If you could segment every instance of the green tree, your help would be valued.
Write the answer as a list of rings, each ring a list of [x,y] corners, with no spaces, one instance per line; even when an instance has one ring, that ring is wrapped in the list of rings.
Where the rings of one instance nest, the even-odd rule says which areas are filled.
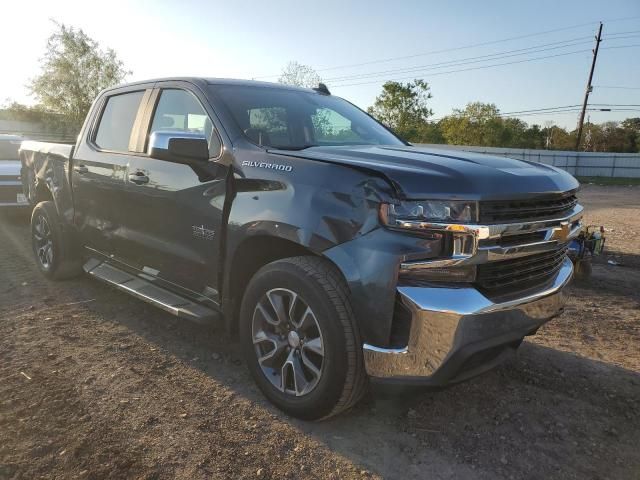
[[[640,152],[640,117],[635,117],[633,118],[628,118],[621,122],[620,126],[624,129],[627,139],[628,143],[628,147],[627,152]]]
[[[389,81],[384,84],[382,93],[376,98],[373,106],[369,107],[368,112],[381,122],[393,130],[402,137],[411,141],[419,141],[421,131],[425,134],[428,118],[434,114],[427,104],[432,97],[428,83],[421,79],[417,79],[412,82],[405,83]]]
[[[535,124],[531,126],[527,126],[525,130],[521,139],[521,143],[520,148],[541,149],[545,148],[545,136],[542,130],[539,125]]]
[[[131,72],[125,69],[123,64],[112,49],[102,50],[97,42],[85,34],[82,30],[56,23],[57,29],[48,39],[41,73],[30,82],[30,89],[42,106],[46,109],[64,116],[72,127],[79,129],[94,99],[101,90],[122,82]]]
[[[438,144],[442,144],[446,143],[441,130],[439,122],[426,122],[421,125],[417,130],[415,137],[411,138],[411,141],[417,143]]]
[[[475,145],[480,146],[524,148],[530,141],[527,137],[528,124],[517,118],[502,118],[496,105],[479,102],[468,103],[464,110],[454,109],[453,114],[442,119],[440,123],[443,136],[447,143],[461,145]],[[530,135],[536,135],[535,130]]]
[[[280,83],[302,87],[309,88],[317,87],[322,80],[316,71],[312,67],[300,63],[296,61],[290,61],[282,70],[278,82]]]
[[[57,136],[60,141],[68,141],[77,135],[77,131],[69,127],[63,116],[52,112],[45,109],[40,105],[29,106],[7,99],[7,103],[0,109],[0,120],[27,122],[33,125],[39,125],[37,134],[44,133]],[[35,132],[28,131],[30,135]]]
[[[633,125],[632,119],[628,119],[621,123],[613,121],[606,122],[599,124],[589,123],[585,124],[585,142],[584,147],[585,151],[624,152],[637,152],[638,132],[631,128],[624,128]]]

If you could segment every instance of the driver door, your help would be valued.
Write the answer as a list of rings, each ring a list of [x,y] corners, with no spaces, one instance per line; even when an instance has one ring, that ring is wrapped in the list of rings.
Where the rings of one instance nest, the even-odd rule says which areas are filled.
[[[126,235],[120,236],[121,242],[115,249],[120,259],[141,272],[149,279],[181,294],[193,297],[203,296],[217,302],[217,275],[219,254],[221,246],[221,230],[226,192],[227,168],[214,161],[220,156],[222,148],[220,137],[213,126],[211,115],[195,92],[181,84],[171,85],[155,90],[149,108],[146,141],[154,131],[167,131],[201,133],[208,140],[210,159],[197,173],[190,165],[140,156],[131,159],[125,179],[126,210],[122,214]]]

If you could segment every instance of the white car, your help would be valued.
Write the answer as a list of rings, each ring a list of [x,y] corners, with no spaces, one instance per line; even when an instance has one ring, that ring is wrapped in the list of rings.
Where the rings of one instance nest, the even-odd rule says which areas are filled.
[[[24,193],[21,178],[21,162],[19,156],[19,149],[23,139],[15,135],[0,135],[0,209],[11,208],[25,208],[29,206],[28,199]]]

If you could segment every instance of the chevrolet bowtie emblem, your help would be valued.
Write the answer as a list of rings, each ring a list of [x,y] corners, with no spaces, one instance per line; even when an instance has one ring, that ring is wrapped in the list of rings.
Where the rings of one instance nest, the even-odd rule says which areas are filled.
[[[570,227],[568,222],[562,222],[560,227],[553,228],[553,233],[551,239],[562,243],[567,241],[570,233]]]

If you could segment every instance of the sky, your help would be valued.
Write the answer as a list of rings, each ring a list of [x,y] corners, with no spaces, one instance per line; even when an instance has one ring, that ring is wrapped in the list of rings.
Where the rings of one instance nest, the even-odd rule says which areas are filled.
[[[104,47],[112,47],[131,72],[128,81],[170,76],[199,76],[256,79],[276,81],[280,71],[291,60],[314,67],[334,94],[345,98],[364,108],[371,106],[386,80],[424,79],[431,85],[433,118],[437,119],[473,101],[495,103],[502,113],[582,104],[599,20],[605,24],[589,104],[632,105],[629,111],[588,112],[593,123],[640,115],[640,0],[531,0],[437,1],[321,0],[256,0],[232,1],[176,0],[94,2],[66,0],[4,0],[1,36],[3,67],[0,76],[0,104],[9,99],[30,104],[35,103],[26,86],[39,70],[47,39],[55,28],[53,20],[82,29]],[[522,121],[544,125],[548,122],[573,129],[579,113],[521,115]],[[531,61],[521,61],[551,55],[557,56]],[[512,64],[488,67],[500,63]]]

